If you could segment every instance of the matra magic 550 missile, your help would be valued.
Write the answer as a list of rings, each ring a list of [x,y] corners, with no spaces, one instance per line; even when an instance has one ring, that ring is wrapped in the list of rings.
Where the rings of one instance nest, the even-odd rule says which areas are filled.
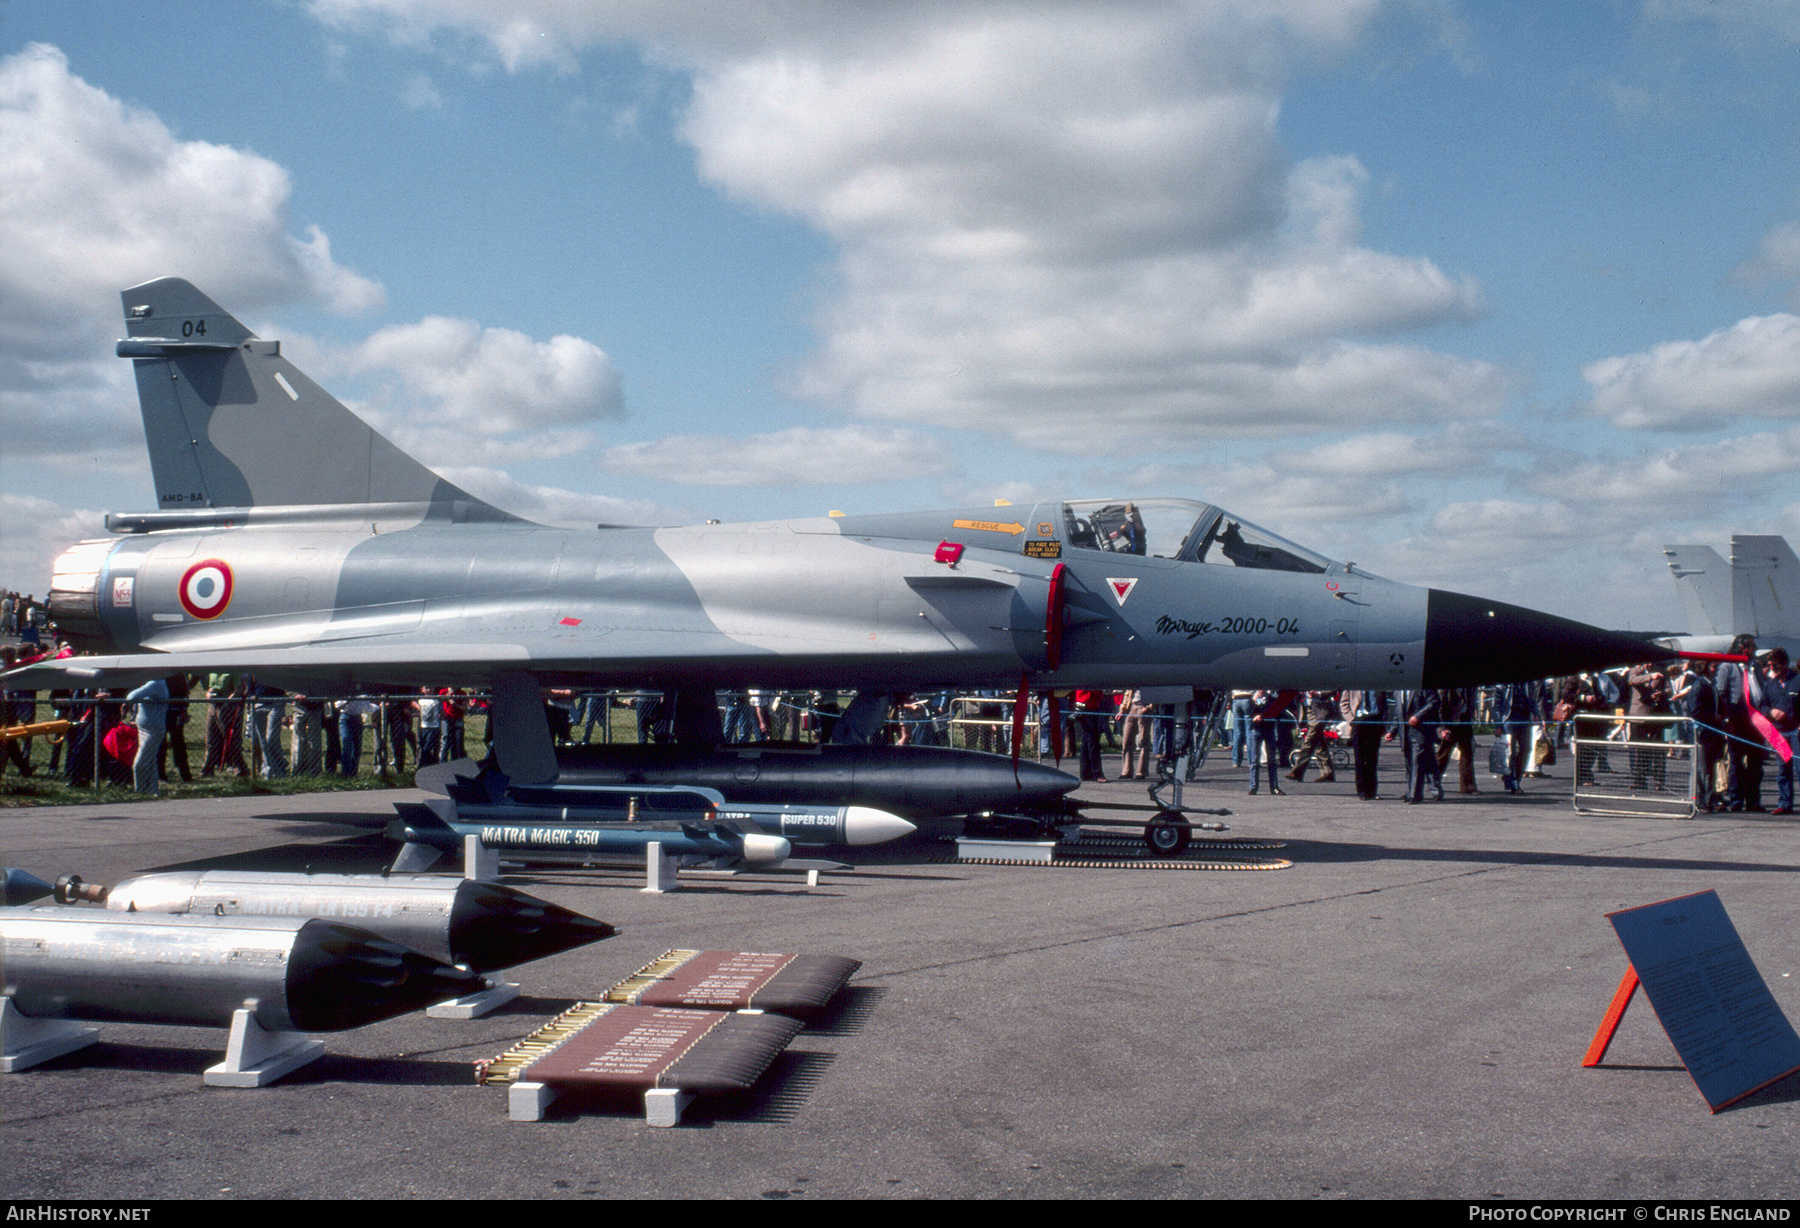
[[[808,845],[873,845],[914,833],[916,825],[883,809],[837,801],[806,802],[805,795],[831,797],[853,790],[845,788],[797,788],[803,798],[790,802],[760,799],[779,794],[776,788],[753,790],[737,784],[738,798],[728,801],[714,772],[704,781],[684,781],[680,766],[659,772],[656,782],[590,782],[569,779],[574,773],[562,774],[552,783],[517,786],[502,774],[465,759],[421,769],[414,782],[420,787],[443,794],[455,802],[455,817],[469,823],[550,821],[595,824],[725,824],[729,830],[750,830]],[[861,753],[880,748],[826,747],[817,749]],[[652,752],[683,748],[650,746],[630,748]],[[451,812],[434,806],[434,812],[448,819]],[[748,800],[740,796],[747,791],[757,794]],[[802,752],[801,759],[819,758]]]
[[[418,803],[395,803],[397,817],[386,833],[406,845],[394,869],[414,872],[434,863],[439,855],[460,851],[466,836],[477,836],[484,846],[518,861],[587,864],[625,859],[641,861],[652,843],[661,845],[665,855],[726,868],[741,865],[772,867],[787,860],[792,850],[790,840],[749,829],[750,824],[669,820],[638,822],[613,822],[551,812],[542,808],[505,805],[463,805],[447,798]]]

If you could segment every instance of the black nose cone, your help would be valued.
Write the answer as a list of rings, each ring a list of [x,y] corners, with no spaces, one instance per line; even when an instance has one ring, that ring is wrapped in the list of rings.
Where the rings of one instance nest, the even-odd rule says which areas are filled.
[[[1429,688],[1479,685],[1530,680],[1642,662],[1674,659],[1675,653],[1649,641],[1501,602],[1435,589],[1428,591],[1426,642],[1422,686]]]

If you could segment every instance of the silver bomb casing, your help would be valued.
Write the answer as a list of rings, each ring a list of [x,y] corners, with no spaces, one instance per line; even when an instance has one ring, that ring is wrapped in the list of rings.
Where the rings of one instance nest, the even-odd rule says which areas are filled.
[[[613,936],[615,927],[503,885],[448,877],[309,874],[216,870],[155,873],[123,880],[109,889],[105,902],[108,911],[233,917],[278,916],[335,920],[365,928],[413,950],[481,972],[510,967]]]
[[[325,919],[147,915],[61,908],[0,909],[0,992],[23,1014],[36,1018],[229,1028],[235,1010],[247,1008],[265,1031],[330,1032],[362,1026],[482,989],[482,979],[356,926]]]

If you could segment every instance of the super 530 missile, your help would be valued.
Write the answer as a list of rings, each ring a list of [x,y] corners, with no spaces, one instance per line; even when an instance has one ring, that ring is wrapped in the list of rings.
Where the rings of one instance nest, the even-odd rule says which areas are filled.
[[[557,747],[554,788],[648,786],[686,786],[713,790],[734,806],[859,807],[912,821],[981,814],[1056,812],[1080,783],[1076,776],[1028,759],[1015,764],[1006,756],[943,747],[854,745],[652,745],[610,744]],[[866,815],[829,842],[870,845],[908,833]],[[418,786],[444,793],[457,772],[454,765],[419,772]],[[791,828],[763,828],[799,840],[800,823]],[[516,794],[532,786],[512,786]]]
[[[485,989],[481,978],[354,925],[319,918],[149,915],[62,907],[0,908],[0,993],[21,1013],[32,1018],[230,1028],[235,1011],[247,1007],[260,1027],[269,1032],[330,1032],[359,1027]]]
[[[445,877],[304,874],[214,870],[148,874],[126,879],[108,888],[83,883],[74,875],[59,879],[55,889],[57,901],[92,900],[117,913],[178,915],[314,917],[354,924],[414,950],[480,973],[511,967],[616,935],[615,927],[503,885]]]

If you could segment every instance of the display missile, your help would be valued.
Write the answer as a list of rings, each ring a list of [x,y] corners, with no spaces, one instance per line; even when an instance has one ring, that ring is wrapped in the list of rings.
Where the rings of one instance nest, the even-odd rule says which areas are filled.
[[[786,838],[794,843],[816,845],[872,845],[914,833],[916,826],[899,816],[864,805],[800,805],[766,802],[727,802],[717,789],[691,785],[578,785],[564,784],[516,785],[493,769],[479,769],[467,760],[459,761],[467,775],[433,778],[432,783],[456,803],[456,815],[469,822],[576,822],[602,824],[656,821],[703,825],[720,824]]]
[[[447,877],[273,873],[238,871],[148,873],[98,891],[69,875],[57,883],[57,899],[103,897],[106,908],[114,912],[190,915],[317,917],[351,922],[416,951],[481,972],[515,966],[615,935],[615,927],[503,885]]]
[[[321,918],[182,916],[42,907],[0,910],[0,993],[25,1015],[36,1018],[230,1028],[234,1011],[247,1008],[265,1031],[330,1032],[358,1027],[485,989],[481,978],[359,927]]]
[[[518,806],[466,806],[448,799],[432,799],[423,804],[396,803],[399,818],[388,833],[410,845],[421,844],[452,852],[460,849],[465,836],[477,835],[486,848],[514,855],[518,860],[584,863],[621,858],[641,859],[650,843],[660,844],[666,854],[677,857],[762,865],[784,862],[792,851],[789,839],[721,824],[666,822],[611,823],[546,817],[521,819]]]
[[[847,745],[729,746],[610,744],[557,747],[555,787],[643,785],[657,787],[687,786],[714,790],[732,804],[863,807],[910,821],[993,812],[1018,813],[1061,810],[1063,796],[1079,788],[1079,779],[1048,765],[1025,759],[1016,764],[1006,756],[943,747]],[[474,776],[475,766],[463,761],[420,770],[415,780],[419,787],[446,794],[458,776]]]
[[[916,832],[916,825],[886,812],[859,806],[804,806],[731,802],[702,798],[684,791],[648,795],[639,787],[597,788],[571,787],[538,787],[531,791],[548,800],[481,803],[455,801],[457,818],[469,823],[502,823],[647,824],[712,825],[784,838],[797,845],[873,845]]]

